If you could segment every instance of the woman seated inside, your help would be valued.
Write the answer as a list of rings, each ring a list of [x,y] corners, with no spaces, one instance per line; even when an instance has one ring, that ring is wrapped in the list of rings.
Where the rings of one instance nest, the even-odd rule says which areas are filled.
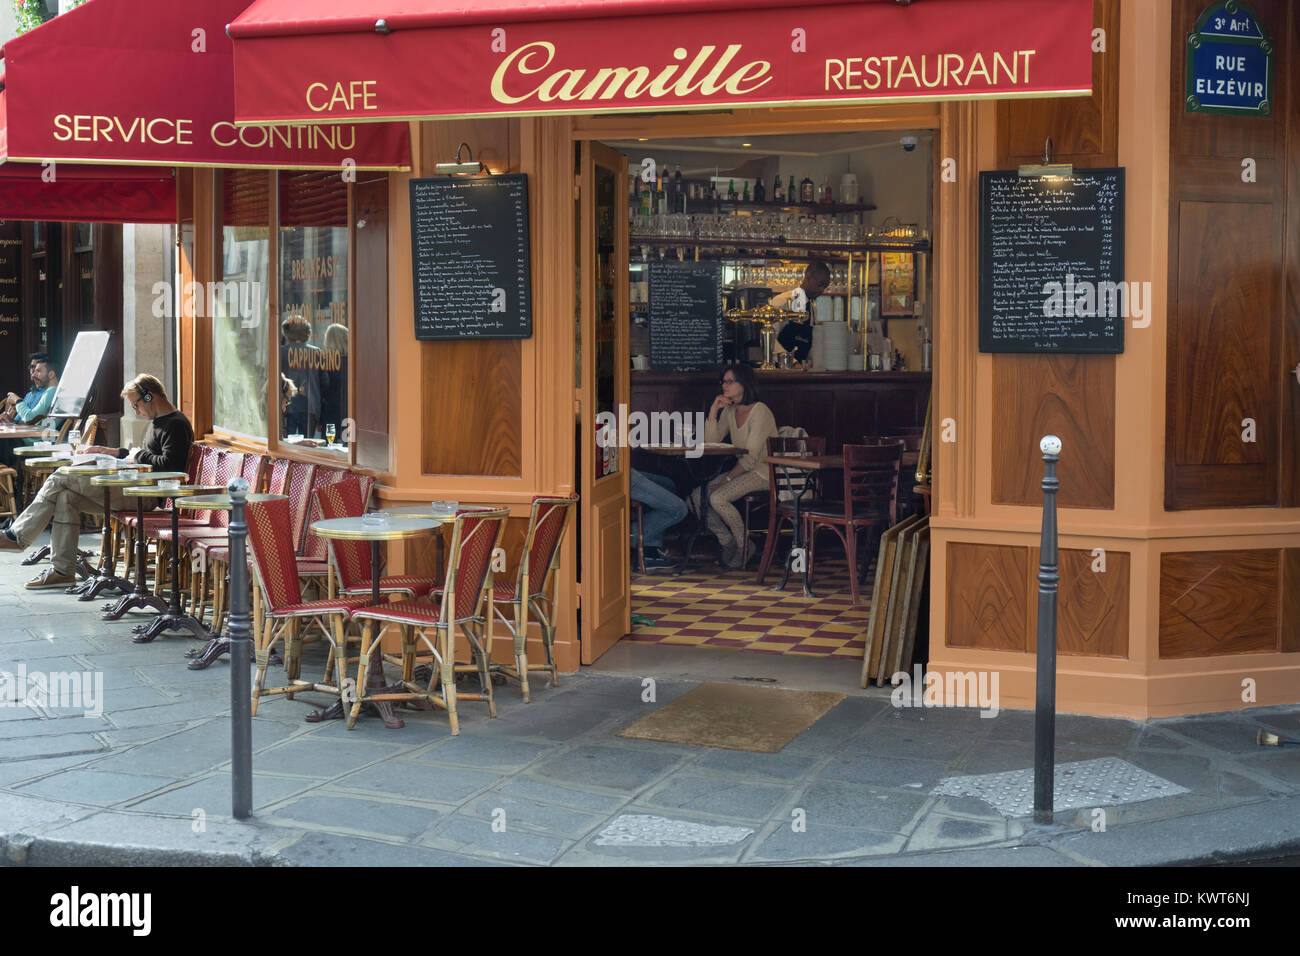
[[[724,368],[721,378],[721,392],[714,400],[705,420],[705,441],[730,443],[747,449],[733,467],[710,482],[708,528],[717,538],[722,548],[724,565],[733,569],[743,568],[750,556],[743,519],[734,503],[748,494],[768,489],[768,469],[762,460],[766,454],[767,439],[779,433],[772,411],[758,399],[758,389],[753,371],[748,365],[736,364]],[[699,512],[699,490],[692,495],[692,507]]]

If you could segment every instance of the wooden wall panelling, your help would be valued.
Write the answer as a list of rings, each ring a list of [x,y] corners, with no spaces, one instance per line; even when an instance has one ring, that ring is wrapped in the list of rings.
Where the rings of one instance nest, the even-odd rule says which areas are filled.
[[[1300,548],[1288,548],[1282,550],[1282,569],[1280,589],[1282,600],[1280,616],[1281,633],[1280,638],[1280,650],[1284,652],[1300,652]]]
[[[1287,111],[1285,189],[1286,202],[1285,249],[1286,276],[1283,297],[1283,369],[1294,369],[1300,361],[1300,67],[1300,13],[1293,4],[1290,8],[1290,46],[1292,67],[1288,70],[1289,86],[1286,95],[1291,105]],[[1281,506],[1300,507],[1300,384],[1289,378],[1284,385],[1280,433],[1283,444],[1281,456]]]
[[[423,342],[422,346],[420,400],[424,415],[421,456],[422,470],[425,474],[512,477],[521,475],[521,422],[522,394],[520,375],[522,341],[514,340]]]
[[[388,358],[388,183],[386,175],[356,184],[352,204],[355,211],[355,291],[352,320],[353,359],[350,365],[349,384],[353,398],[349,405],[355,418],[356,462],[359,466],[385,472],[389,469]]]
[[[1119,658],[1127,659],[1129,644],[1130,576],[1131,557],[1128,552],[1105,549],[1105,572],[1092,571],[1095,560],[1091,550],[1061,548],[1058,553],[1059,582],[1058,589],[1058,653],[1064,655]],[[1030,613],[1029,651],[1037,650],[1037,575],[1041,552],[1036,546],[1029,550],[1030,576],[1028,586]]]
[[[92,228],[94,254],[93,303],[89,309],[82,303],[82,323],[78,329],[101,329],[112,331],[108,349],[103,359],[95,382],[96,400],[94,411],[100,416],[101,428],[110,428],[115,437],[123,405],[120,395],[123,387],[123,278],[122,257],[123,251],[122,228],[121,224],[95,224]],[[153,370],[161,379],[162,370]]]
[[[521,340],[468,340],[415,343],[421,352],[420,395],[422,411],[421,471],[425,474],[505,477],[522,476],[523,415],[522,370],[523,346]],[[496,173],[519,171],[518,119],[450,121],[420,124],[422,168],[420,175],[434,175],[433,164],[452,159],[460,142],[469,143],[475,159],[484,162]],[[540,222],[532,222],[533,241],[541,241]]]
[[[182,408],[191,422],[196,437],[212,432],[213,400],[211,318],[195,314],[195,303],[187,296],[182,296],[182,304],[189,307],[182,326],[188,333],[182,340],[189,354],[182,353],[181,369],[191,371],[191,380],[188,384],[190,409]],[[220,259],[222,251],[217,184],[218,171],[210,169],[196,169],[193,174],[193,254],[192,271],[186,279],[206,289],[208,282],[220,279],[222,274]],[[275,270],[277,243],[272,241],[270,267]],[[279,283],[272,280],[270,284],[272,297],[276,295]],[[277,304],[272,298],[270,315],[277,315]],[[278,328],[278,322],[271,322],[271,326]]]
[[[1038,445],[1043,434],[1053,433],[1061,437],[1067,457],[1061,462],[1062,482],[1059,503],[1062,507],[1109,509],[1114,508],[1115,455],[1115,356],[993,355],[993,399],[992,500],[996,504],[1041,505],[1041,463]],[[1093,54],[1093,96],[1004,101],[997,106],[997,149],[999,169],[1041,162],[1045,137],[1053,138],[1056,160],[1087,168],[1118,166],[1119,0],[1094,0],[1094,24],[1106,32],[1106,52]]]
[[[1286,234],[1288,221],[1300,224],[1300,194],[1286,189],[1300,141],[1287,142],[1288,130],[1297,128],[1295,61],[1297,46],[1296,5],[1272,0],[1251,4],[1274,41],[1275,98],[1271,117],[1236,117],[1185,112],[1186,37],[1205,5],[1194,0],[1175,0],[1171,41],[1170,211],[1165,504],[1167,510],[1299,503],[1295,486],[1300,405],[1286,371],[1300,358],[1297,310],[1284,311],[1296,273],[1299,244]],[[1243,418],[1256,420],[1256,442],[1242,441]],[[1242,182],[1244,158],[1255,161],[1255,182]]]
[[[1279,342],[1280,208],[1272,203],[1182,201],[1177,207],[1177,310],[1171,312],[1168,395],[1172,445],[1166,464],[1167,492],[1176,506],[1193,500],[1200,507],[1277,504],[1278,382],[1260,371],[1275,365]],[[1243,441],[1243,421],[1248,417],[1256,422],[1256,441]]]
[[[953,542],[948,545],[946,562],[947,570],[947,646],[994,650],[1026,651],[1029,632],[1029,599],[1027,587],[1030,578],[1029,549],[1024,547]]]
[[[1106,51],[1093,54],[1092,97],[1018,99],[999,102],[997,115],[999,167],[1006,168],[1020,164],[1041,162],[1045,140],[1049,135],[1053,140],[1056,160],[1084,167],[1115,166],[1118,161],[1118,103],[1120,36],[1119,0],[1094,0],[1094,25],[1106,32]]]
[[[1279,650],[1282,553],[1279,549],[1194,552],[1169,552],[1161,555],[1159,647],[1160,658],[1204,657],[1253,652],[1266,652]]]
[[[1044,435],[1055,434],[1062,440],[1059,507],[1110,509],[1114,507],[1115,459],[1115,356],[994,354],[993,359],[992,502],[1040,507],[1043,499],[1041,488],[1042,466],[1039,442]]]

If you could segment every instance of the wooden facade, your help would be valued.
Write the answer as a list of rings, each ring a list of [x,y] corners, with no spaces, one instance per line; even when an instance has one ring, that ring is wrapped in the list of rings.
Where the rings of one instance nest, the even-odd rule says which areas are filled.
[[[584,307],[586,145],[607,140],[923,129],[935,132],[933,271],[933,498],[930,668],[937,671],[999,670],[1003,707],[1032,707],[1042,463],[1037,440],[1050,431],[1062,437],[1059,709],[1142,718],[1293,701],[1300,687],[1300,387],[1283,373],[1300,359],[1300,71],[1294,68],[1300,17],[1290,3],[1262,0],[1254,6],[1274,34],[1280,88],[1273,117],[1245,120],[1182,113],[1182,51],[1190,22],[1205,4],[1188,0],[1097,0],[1094,94],[1087,98],[994,102],[909,103],[865,108],[751,109],[715,113],[463,120],[412,124],[413,170],[353,189],[355,296],[354,387],[385,397],[358,421],[373,450],[356,462],[377,475],[385,502],[445,499],[510,506],[509,550],[519,538],[531,496],[580,491],[592,395],[585,376],[594,319]],[[1057,162],[1126,169],[1125,277],[1154,289],[1148,326],[1126,329],[1124,354],[1099,356],[986,355],[978,352],[978,173],[1041,160],[1045,137],[1054,139]],[[529,176],[534,329],[525,340],[420,342],[413,337],[408,179],[431,174],[463,141],[495,172]],[[580,567],[578,535],[570,533],[563,547],[556,651],[563,671],[596,654],[578,635],[626,614],[626,518],[583,501],[582,529],[613,541],[607,552],[587,551]],[[203,432],[211,429],[210,332],[192,315],[180,328],[186,369],[181,405]],[[192,174],[192,242],[182,241],[182,269],[204,278],[214,270],[212,174]],[[695,400],[694,384],[638,373],[644,386]],[[396,572],[426,566],[429,548],[394,556]],[[827,383],[826,395],[798,400],[851,404],[842,383]],[[1258,442],[1233,444],[1243,417],[1255,418]],[[1258,182],[1241,183],[1241,157],[1256,159]],[[1243,702],[1242,677],[1257,677],[1257,697]],[[898,388],[865,386],[897,401]],[[856,431],[846,415],[839,441]],[[939,175],[950,158],[955,182]]]

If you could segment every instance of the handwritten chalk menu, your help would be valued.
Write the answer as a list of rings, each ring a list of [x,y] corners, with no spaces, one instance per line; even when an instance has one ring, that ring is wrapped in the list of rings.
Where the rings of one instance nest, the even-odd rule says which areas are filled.
[[[1136,302],[1129,302],[1130,289],[1123,284],[1124,172],[1122,168],[1078,170],[1067,179],[1022,178],[1012,171],[980,172],[980,302],[979,335],[981,352],[1053,352],[1066,354],[1123,353],[1124,323]]]
[[[692,262],[652,261],[649,265],[649,322],[651,367],[657,371],[694,371],[721,367],[723,359],[721,262]]]
[[[527,181],[523,173],[497,176],[413,178],[410,183],[415,336],[418,340],[526,338],[531,336],[530,256]]]

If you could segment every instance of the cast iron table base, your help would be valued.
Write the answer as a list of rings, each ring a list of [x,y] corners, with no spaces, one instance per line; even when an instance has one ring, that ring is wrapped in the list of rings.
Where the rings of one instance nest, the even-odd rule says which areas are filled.
[[[135,588],[116,602],[105,604],[102,619],[106,621],[116,621],[130,609],[148,607],[162,613],[167,610],[167,603],[160,597],[152,594],[145,588],[145,568],[147,549],[147,541],[144,533],[145,523],[144,518],[143,497],[137,497],[137,536],[138,542],[136,558]]]
[[[182,610],[180,599],[179,572],[179,543],[179,509],[173,501],[170,520],[172,536],[169,565],[171,580],[170,604],[151,623],[134,626],[136,636],[132,638],[134,643],[150,643],[163,632],[188,631],[195,637],[209,641],[212,635],[198,620]],[[143,518],[139,527],[143,528]],[[144,542],[144,534],[139,536]],[[140,580],[144,579],[141,571]]]

